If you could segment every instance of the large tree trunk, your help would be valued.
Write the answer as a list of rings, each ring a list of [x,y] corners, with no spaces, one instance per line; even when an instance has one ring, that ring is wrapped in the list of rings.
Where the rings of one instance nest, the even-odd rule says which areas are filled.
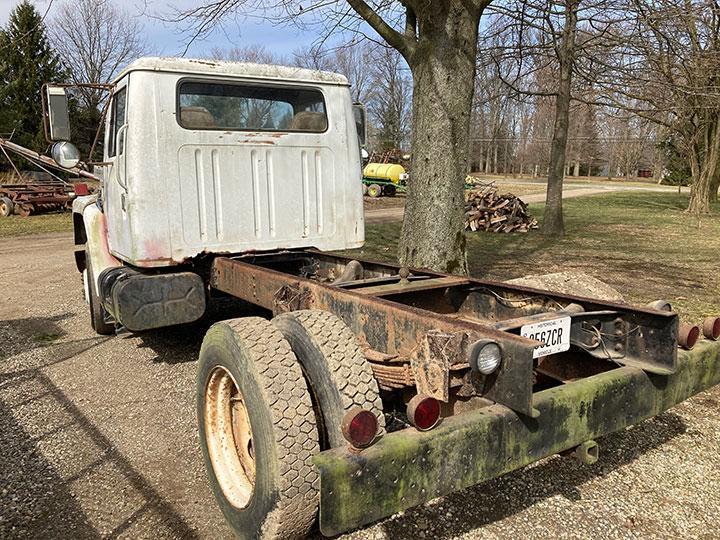
[[[410,63],[414,83],[413,104],[412,175],[409,185],[401,236],[399,257],[401,264],[453,273],[467,273],[463,220],[464,210],[464,180],[467,173],[470,111],[474,89],[475,67],[480,10],[464,0],[452,0],[447,2],[434,2],[418,16],[419,39]]]
[[[556,100],[554,129],[551,146],[550,165],[547,188],[547,193],[542,230],[543,235],[556,236],[564,235],[564,225],[562,203],[563,184],[569,124],[569,115],[571,96],[571,84],[574,55],[577,18],[577,0],[565,0],[565,26],[563,30],[563,37],[559,52],[560,78]]]
[[[717,193],[720,182],[720,136],[720,120],[713,116],[704,131],[698,145],[693,148],[693,154],[691,158],[691,171],[693,179],[687,212],[698,214],[709,213],[711,209],[711,202],[717,201]]]
[[[710,203],[716,203],[718,200],[718,190],[720,187],[720,166],[716,165],[715,169],[715,173],[713,178],[710,183],[709,195],[709,199]]]

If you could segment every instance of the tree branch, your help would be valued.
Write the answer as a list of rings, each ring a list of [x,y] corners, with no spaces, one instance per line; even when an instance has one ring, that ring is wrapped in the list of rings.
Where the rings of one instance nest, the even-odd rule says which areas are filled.
[[[417,18],[414,9],[411,7],[406,5],[405,36],[410,39],[414,41],[417,39]]]
[[[415,42],[391,27],[390,25],[363,0],[347,0],[348,4],[391,46],[400,52],[409,63],[414,53],[415,47]]]

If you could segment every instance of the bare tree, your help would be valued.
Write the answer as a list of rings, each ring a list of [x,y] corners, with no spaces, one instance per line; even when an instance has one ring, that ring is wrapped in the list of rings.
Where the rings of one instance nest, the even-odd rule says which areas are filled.
[[[411,97],[412,84],[404,62],[400,54],[394,49],[387,47],[377,47],[371,58],[371,62],[366,68],[371,77],[372,89],[368,93],[368,99],[370,118],[377,128],[377,144],[375,150],[385,151],[403,148],[407,146],[409,136]]]
[[[367,102],[373,85],[373,77],[372,73],[373,61],[373,54],[377,48],[366,41],[357,41],[350,44],[336,47],[333,52],[333,69],[346,76],[351,85],[351,90],[353,101],[361,103]]]
[[[293,51],[293,64],[297,66],[312,69],[338,72],[344,75],[350,83],[353,101],[363,103],[368,101],[372,82],[373,53],[376,47],[370,45],[365,41],[355,41],[347,44],[342,43],[334,47],[324,47],[319,45],[299,47]]]
[[[632,16],[627,23],[614,29],[606,38],[615,44],[615,54],[602,60],[607,66],[606,77],[598,78],[598,84],[604,89],[608,102],[650,120],[671,133],[689,162],[693,180],[688,210],[695,213],[706,213],[710,211],[710,203],[716,199],[720,178],[720,8],[714,0],[688,0],[681,2],[670,0],[629,0],[628,12]]]
[[[607,45],[604,36],[614,26],[627,19],[622,0],[508,0],[498,4],[494,9],[497,16],[493,26],[498,33],[512,35],[504,41],[511,44],[506,52],[516,63],[515,73],[504,81],[520,94],[554,98],[554,117],[548,174],[547,195],[542,232],[547,235],[556,236],[564,234],[562,195],[569,136],[571,105],[573,101],[584,101],[587,97],[587,89],[594,84],[598,68],[595,58],[601,57]],[[545,74],[539,86],[536,75]],[[528,85],[528,81],[535,82],[534,86]]]
[[[496,53],[505,47],[498,39],[507,36],[494,36],[489,40],[490,48],[485,44],[478,52],[475,89],[471,127],[475,142],[474,149],[480,154],[477,158],[479,169],[486,173],[498,173],[500,166],[499,157],[506,161],[511,149],[507,139],[513,134],[515,122],[513,115],[514,107],[518,104],[511,99],[516,93],[504,83],[501,72],[506,71],[511,67]]]
[[[280,64],[285,63],[285,59],[268,50],[265,46],[257,44],[253,44],[244,46],[228,48],[225,49],[216,47],[211,50],[211,59],[218,60],[236,62],[244,62],[264,64]]]
[[[293,50],[293,64],[298,67],[315,70],[328,71],[335,69],[335,64],[329,52],[321,45],[311,45],[309,46],[302,46]]]
[[[50,27],[50,33],[53,44],[68,69],[71,83],[109,83],[124,65],[143,55],[148,47],[144,40],[141,25],[137,19],[107,0],[67,0],[59,7]],[[102,90],[87,88],[80,88],[77,93],[82,105],[89,109],[98,108],[104,97]]]
[[[401,236],[399,257],[402,264],[462,273],[467,271],[463,225],[463,181],[468,168],[469,123],[474,85],[475,65],[480,17],[491,0],[287,0],[280,2],[253,0],[207,0],[194,8],[176,10],[171,19],[183,25],[192,37],[201,35],[228,17],[240,14],[262,16],[280,22],[292,22],[304,25],[318,23],[331,30],[340,29],[363,34],[368,26],[405,58],[413,77],[412,181],[410,182]]]

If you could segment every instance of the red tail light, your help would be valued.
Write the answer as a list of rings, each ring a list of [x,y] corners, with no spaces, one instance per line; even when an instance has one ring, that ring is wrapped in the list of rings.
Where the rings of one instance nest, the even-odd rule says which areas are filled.
[[[411,399],[407,407],[407,415],[410,422],[417,429],[421,431],[426,431],[435,427],[438,423],[440,419],[440,403],[436,399],[423,394],[418,394]]]
[[[714,317],[706,317],[703,322],[703,333],[706,338],[713,340],[717,340],[720,336],[720,318]]]
[[[689,350],[693,348],[699,338],[700,334],[700,330],[697,326],[693,326],[686,324],[680,324],[679,331],[678,339],[678,343],[683,349]]]
[[[374,440],[378,431],[378,421],[374,414],[359,407],[353,407],[344,417],[342,425],[342,433],[346,440],[355,448],[364,448],[370,445]]]

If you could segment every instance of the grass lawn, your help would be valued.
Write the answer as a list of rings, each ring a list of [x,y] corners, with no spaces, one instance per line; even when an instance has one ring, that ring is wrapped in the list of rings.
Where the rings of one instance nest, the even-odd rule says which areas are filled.
[[[510,279],[527,275],[572,270],[592,275],[615,287],[632,303],[643,303],[662,298],[670,301],[683,318],[698,323],[704,315],[720,314],[720,204],[716,205],[712,216],[703,217],[700,221],[686,214],[687,195],[674,193],[632,193],[625,192],[564,200],[566,236],[561,239],[546,239],[537,230],[524,234],[471,233],[467,235],[468,262],[473,276],[499,280]],[[400,223],[370,225],[366,227],[366,247],[352,252],[367,258],[394,260],[400,231]],[[532,204],[529,210],[542,222],[543,204]]]
[[[500,195],[508,193],[521,197],[532,194],[541,194],[546,192],[546,183],[538,183],[537,185],[521,184],[516,184],[511,182],[497,181],[496,184]]]
[[[0,217],[0,239],[4,238],[41,233],[60,232],[72,233],[72,214],[69,212],[53,213],[33,215],[26,217],[22,217],[15,215],[4,217]]]
[[[496,181],[499,194],[504,194],[509,193],[521,197],[531,194],[538,194],[545,193],[547,185],[538,183],[537,185],[521,184],[515,184],[511,182]],[[383,196],[378,198],[364,197],[364,207],[366,211],[401,207],[405,205],[406,198],[405,194],[398,193],[396,196],[392,197]]]

